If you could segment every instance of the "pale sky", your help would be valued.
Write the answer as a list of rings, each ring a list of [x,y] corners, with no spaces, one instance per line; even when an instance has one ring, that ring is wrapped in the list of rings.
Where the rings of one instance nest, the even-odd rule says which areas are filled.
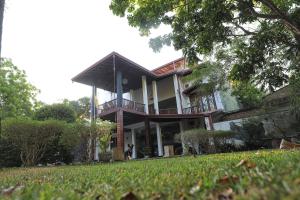
[[[91,95],[91,87],[80,84],[71,82],[71,78],[85,69],[111,52],[115,51],[148,69],[152,69],[183,56],[181,52],[176,52],[172,47],[164,47],[160,53],[155,53],[150,49],[148,44],[149,38],[139,36],[138,30],[129,26],[126,18],[120,18],[113,15],[109,8],[110,0],[6,0],[6,4],[3,29],[2,56],[12,59],[13,63],[21,69],[25,70],[29,81],[38,88],[41,92],[37,99],[47,103],[51,103],[58,102],[65,98],[72,100]],[[152,37],[170,31],[166,26],[153,32]],[[100,102],[104,101],[105,97],[100,92]]]

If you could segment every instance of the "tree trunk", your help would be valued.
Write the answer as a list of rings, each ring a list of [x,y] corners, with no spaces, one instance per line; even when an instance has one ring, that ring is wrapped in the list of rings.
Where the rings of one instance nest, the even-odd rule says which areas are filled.
[[[5,0],[0,0],[0,60],[1,58],[1,54],[2,40],[2,36],[3,24],[4,8],[5,4]]]

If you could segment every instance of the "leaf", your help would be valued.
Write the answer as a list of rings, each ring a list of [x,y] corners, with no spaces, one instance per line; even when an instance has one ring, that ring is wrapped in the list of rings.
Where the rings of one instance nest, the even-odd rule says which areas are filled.
[[[13,192],[21,190],[25,187],[22,185],[17,184],[16,186],[12,186],[8,188],[2,190],[1,194],[4,196],[11,196]]]
[[[221,184],[225,185],[231,183],[235,183],[239,181],[239,177],[235,175],[229,176],[225,175],[227,176],[225,176],[221,178],[217,181],[220,185]]]
[[[137,197],[134,193],[130,192],[123,194],[121,198],[121,200],[137,200],[138,198]]]
[[[199,182],[198,180],[198,183],[194,186],[191,188],[190,193],[191,194],[193,194],[197,192],[201,189],[202,183],[201,179]]]
[[[246,168],[251,169],[256,167],[256,164],[253,162],[248,161],[250,160],[244,160],[244,159],[240,161],[236,166],[237,167],[245,166]]]
[[[229,188],[227,189],[218,195],[218,200],[232,200],[233,198],[233,192],[232,188]]]

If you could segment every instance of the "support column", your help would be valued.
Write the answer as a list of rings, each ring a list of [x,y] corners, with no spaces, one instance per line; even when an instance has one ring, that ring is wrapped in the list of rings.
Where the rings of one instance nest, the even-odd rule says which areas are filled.
[[[152,81],[153,98],[154,107],[155,111],[155,114],[159,114],[159,109],[158,100],[157,89],[157,85],[156,81]]]
[[[142,84],[143,98],[143,102],[145,105],[145,110],[146,114],[149,114],[148,99],[147,89],[147,85],[146,76],[142,76]]]
[[[123,92],[122,83],[122,73],[121,71],[117,71],[116,74],[116,80],[117,84],[116,82],[117,92],[117,107],[120,107],[118,108],[122,107]]]
[[[134,92],[131,88],[130,90],[130,100],[133,101],[135,100],[133,98]]]
[[[97,89],[95,85],[93,85],[92,88],[91,102],[90,109],[90,120],[92,124],[96,119],[96,97]],[[90,150],[89,157],[91,159],[96,160],[98,159],[97,150],[97,140],[92,138],[90,138],[89,141],[89,146]]]
[[[92,88],[91,104],[90,107],[90,120],[93,121],[95,120],[97,115],[96,112],[96,103],[97,89],[95,85],[93,85]]]
[[[124,129],[123,124],[123,110],[119,110],[118,112],[117,110],[117,147],[120,151],[124,152],[124,132],[123,127]]]
[[[132,139],[132,143],[134,146],[133,147],[132,158],[135,159],[137,158],[136,145],[136,141],[135,130],[133,129],[131,129]]]
[[[160,124],[158,123],[156,123],[156,128],[157,138],[158,152],[158,156],[163,156],[163,151],[162,138]]]
[[[146,118],[145,121],[145,150],[144,148],[145,152],[145,156],[151,157],[150,156],[152,155],[151,142],[150,128],[150,124],[149,119]]]
[[[181,121],[183,120],[179,121],[180,134],[181,138],[181,142],[183,153],[182,151],[183,155],[186,155],[188,152],[188,150],[184,144],[183,137],[183,135],[182,135],[184,131],[183,125],[183,121]]]
[[[208,130],[214,130],[213,122],[212,117],[210,114],[209,116],[204,118],[207,129]]]
[[[177,110],[178,114],[182,114],[181,98],[180,93],[179,87],[177,74],[174,74],[173,77],[174,89],[176,100]]]

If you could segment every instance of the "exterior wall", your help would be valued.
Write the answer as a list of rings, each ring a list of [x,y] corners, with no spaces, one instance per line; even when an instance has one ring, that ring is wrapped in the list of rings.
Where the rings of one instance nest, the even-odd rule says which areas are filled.
[[[163,79],[157,82],[158,101],[160,101],[165,100],[170,98],[175,97],[174,86],[173,81],[173,77],[169,77],[164,79]],[[152,92],[151,93],[152,95]]]
[[[231,130],[230,125],[231,122],[234,122],[236,124],[241,125],[241,124],[244,119],[238,119],[234,120],[226,121],[221,122],[213,123],[214,129],[217,130],[222,130],[226,131]]]
[[[128,149],[128,144],[132,144],[132,137],[131,132],[124,132],[124,151],[127,151]]]
[[[221,101],[225,112],[236,110],[240,109],[240,107],[236,98],[237,97],[232,96],[231,94],[231,90],[229,89],[225,91],[220,91],[219,93],[220,99]]]
[[[157,85],[158,101],[162,101],[170,98],[175,97],[173,81],[173,79],[172,77],[168,77],[159,81],[157,81]],[[133,101],[140,102],[138,103],[143,103],[143,101],[142,88],[133,91]],[[149,105],[153,104],[153,97],[152,84],[148,84],[147,89],[148,97],[148,101]]]
[[[184,91],[184,87],[185,83],[182,78],[183,77],[178,77],[181,94],[182,106],[184,108],[190,107],[191,105],[190,100],[188,96],[182,93]]]

